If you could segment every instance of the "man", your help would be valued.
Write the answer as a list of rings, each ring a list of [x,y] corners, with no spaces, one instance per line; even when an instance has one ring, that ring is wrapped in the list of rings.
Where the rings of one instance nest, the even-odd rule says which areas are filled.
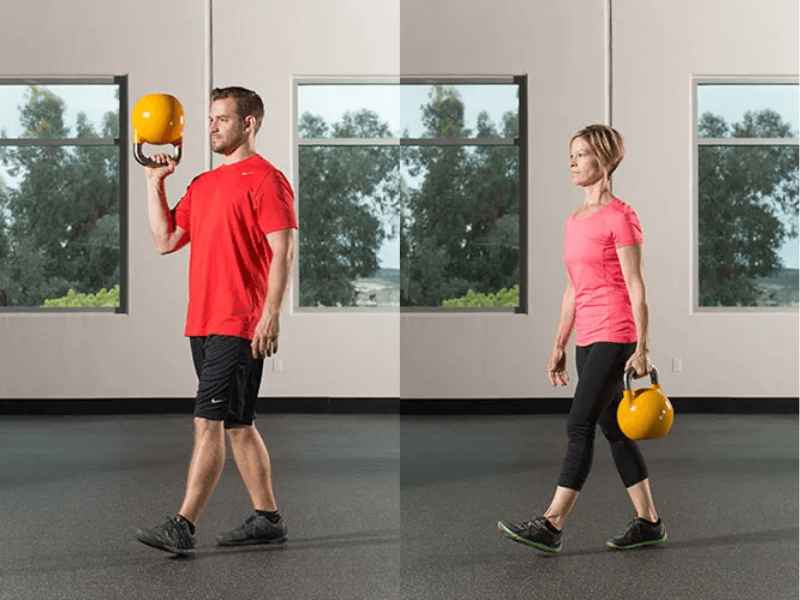
[[[159,166],[145,167],[148,185],[148,216],[153,239],[161,255],[171,253],[191,242],[189,296],[185,335],[189,338],[195,368],[199,379],[194,415],[194,448],[188,472],[184,501],[176,515],[154,528],[137,530],[137,539],[150,546],[180,555],[193,553],[196,523],[221,474],[225,458],[225,434],[227,430],[237,467],[249,492],[255,512],[239,527],[216,537],[219,546],[285,542],[288,533],[273,494],[269,453],[253,421],[264,358],[278,352],[279,315],[292,261],[296,220],[291,187],[282,173],[255,152],[255,137],[264,116],[263,102],[255,92],[239,87],[213,89],[210,100],[209,133],[213,151],[222,155],[224,164],[195,178],[173,211],[168,206],[163,180],[175,170],[176,163],[165,154],[154,157]]]

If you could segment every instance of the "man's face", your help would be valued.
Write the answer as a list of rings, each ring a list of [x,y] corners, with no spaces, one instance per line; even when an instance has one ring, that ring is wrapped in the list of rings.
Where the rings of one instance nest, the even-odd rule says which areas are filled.
[[[210,106],[209,117],[209,132],[212,151],[221,154],[228,154],[232,152],[242,144],[246,138],[243,121],[236,112],[236,101],[232,98],[224,98],[213,101]]]

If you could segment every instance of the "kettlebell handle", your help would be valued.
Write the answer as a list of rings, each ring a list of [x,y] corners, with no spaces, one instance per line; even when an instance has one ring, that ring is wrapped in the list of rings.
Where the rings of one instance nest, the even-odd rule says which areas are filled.
[[[631,378],[635,371],[633,368],[629,368],[626,372],[624,376],[624,387],[625,391],[631,391]],[[651,365],[651,368],[649,373],[652,386],[653,385],[658,385],[658,375],[656,370],[655,365]]]
[[[142,165],[148,167],[159,167],[164,165],[156,162],[150,158],[144,155],[142,149],[143,143],[134,143],[134,155],[137,161]],[[175,150],[172,157],[176,163],[179,163],[182,155],[182,142],[180,141],[173,145]]]

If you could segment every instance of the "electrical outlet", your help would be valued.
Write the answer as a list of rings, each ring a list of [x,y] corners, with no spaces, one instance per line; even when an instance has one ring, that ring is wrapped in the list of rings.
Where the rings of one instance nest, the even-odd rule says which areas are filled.
[[[682,370],[682,359],[678,357],[673,357],[672,362],[672,372],[676,373],[680,373]]]
[[[276,357],[272,359],[272,370],[275,372],[282,372],[284,369],[283,360],[280,358]]]

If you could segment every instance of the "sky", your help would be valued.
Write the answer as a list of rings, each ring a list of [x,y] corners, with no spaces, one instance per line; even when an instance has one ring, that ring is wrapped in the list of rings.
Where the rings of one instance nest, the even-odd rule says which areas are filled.
[[[85,112],[90,122],[94,124],[97,130],[102,130],[102,117],[105,112],[118,110],[119,103],[115,97],[116,85],[53,85],[45,86],[65,101],[65,125],[72,127],[71,134],[75,131],[74,127],[76,122],[78,112]],[[28,86],[6,85],[0,85],[0,130],[5,130],[6,136],[12,138],[21,136],[21,128],[19,122],[19,107],[25,105]]]
[[[298,112],[308,111],[321,116],[328,122],[335,122],[348,110],[367,108],[376,112],[388,123],[397,138],[406,129],[411,138],[422,135],[421,112],[418,108],[427,101],[429,85],[403,85],[398,95],[396,85],[316,85],[312,86],[298,86]],[[730,122],[740,120],[745,110],[759,110],[765,108],[777,110],[796,132],[800,123],[800,98],[797,85],[728,85],[700,85],[698,91],[698,115],[707,110],[718,114]],[[48,87],[64,99],[66,107],[65,123],[73,128],[79,111],[85,112],[90,120],[99,129],[103,113],[117,108],[114,85],[61,85]],[[517,109],[516,86],[512,84],[493,84],[489,85],[456,86],[464,102],[466,126],[474,130],[478,113],[482,110],[488,111],[492,120],[499,125],[503,112]],[[27,86],[0,85],[0,130],[5,130],[7,137],[19,137],[18,107],[24,103]],[[399,239],[386,241],[379,255],[380,264],[386,268],[399,268]],[[780,251],[785,266],[798,268],[800,246],[796,238],[787,243]],[[8,185],[14,185],[15,181],[0,164],[0,174]]]
[[[704,84],[698,86],[698,117],[704,112],[711,112],[722,117],[729,123],[740,121],[747,110],[757,111],[769,108],[778,112],[784,121],[790,122],[796,137],[798,130],[798,122],[800,118],[800,98],[797,85],[712,85]]]
[[[403,131],[408,130],[408,137],[423,137],[420,107],[427,103],[430,86],[405,84],[397,94],[397,85],[328,85],[298,86],[298,113],[309,112],[321,116],[328,124],[339,120],[346,111],[366,109],[376,112],[382,120],[388,123],[395,137],[401,137]],[[486,110],[495,124],[501,124],[504,112],[518,110],[517,86],[510,84],[493,84],[477,86],[454,85],[465,105],[465,125],[475,131],[479,112]]]

